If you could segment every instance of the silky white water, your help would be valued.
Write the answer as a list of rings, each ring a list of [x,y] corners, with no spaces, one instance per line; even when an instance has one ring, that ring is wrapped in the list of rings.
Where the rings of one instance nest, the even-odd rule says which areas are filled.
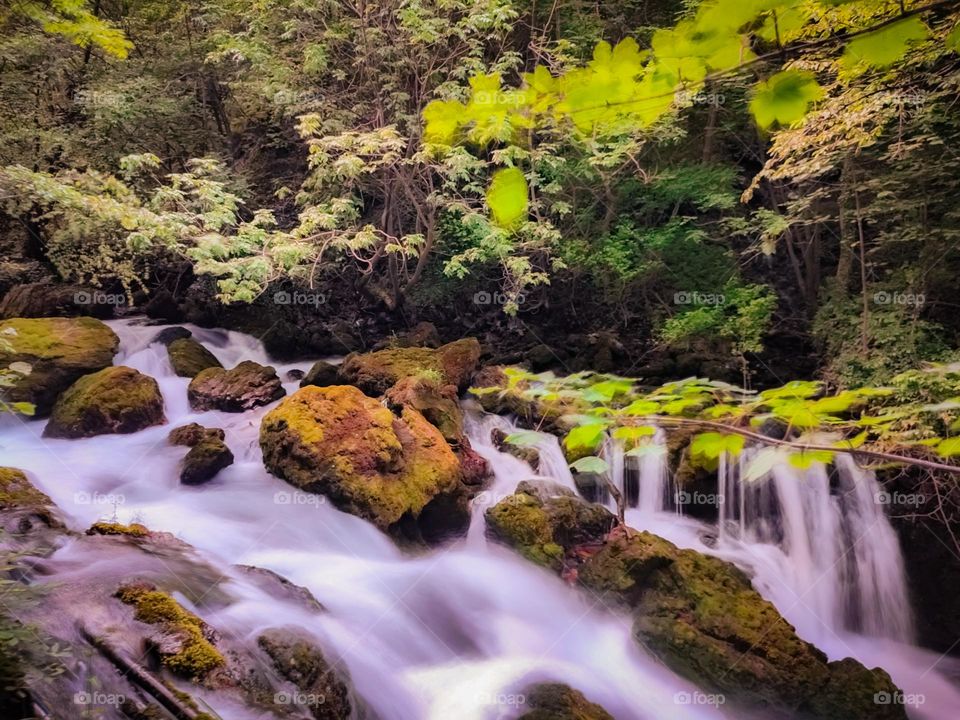
[[[263,468],[258,441],[259,420],[268,408],[237,414],[190,411],[186,397],[187,380],[174,376],[163,347],[149,342],[160,328],[114,321],[122,346],[115,361],[156,377],[163,393],[168,424],[131,435],[60,441],[41,438],[43,423],[4,418],[0,427],[1,464],[21,468],[59,505],[73,528],[81,531],[100,518],[143,522],[152,529],[171,532],[197,548],[205,560],[221,570],[233,602],[214,612],[192,606],[223,634],[250,643],[266,627],[294,624],[319,637],[328,655],[341,657],[361,698],[384,720],[429,720],[511,718],[524,712],[518,698],[526,685],[549,679],[568,683],[621,719],[681,720],[722,716],[722,708],[677,702],[697,690],[645,654],[630,636],[630,619],[483,537],[483,510],[512,493],[519,481],[537,476],[526,464],[493,448],[489,438],[491,428],[513,429],[507,418],[473,417],[467,425],[476,450],[490,461],[496,478],[475,501],[471,529],[462,541],[415,556],[406,555],[372,525],[270,476]],[[833,658],[855,656],[869,666],[883,665],[907,693],[923,693],[924,704],[909,708],[913,717],[948,720],[960,705],[960,695],[944,676],[948,661],[899,641],[909,635],[909,621],[898,616],[904,594],[902,564],[893,531],[882,515],[868,513],[856,484],[869,482],[849,468],[851,507],[841,508],[817,475],[790,479],[805,488],[792,496],[787,475],[765,481],[778,490],[781,528],[771,534],[759,503],[725,508],[724,513],[739,529],[731,533],[675,514],[661,452],[638,464],[620,458],[618,485],[627,488],[627,476],[635,472],[638,506],[627,513],[628,525],[653,531],[678,544],[732,560],[752,575],[754,584],[808,638]],[[206,485],[181,486],[176,468],[186,449],[167,444],[169,429],[193,421],[223,430],[237,461]],[[265,567],[310,590],[327,610],[319,613],[264,594],[233,564]],[[260,344],[246,335],[190,328],[227,368],[244,359],[269,362]],[[573,489],[574,483],[555,438],[544,438],[539,474]],[[212,694],[205,697],[224,718],[248,719],[262,716]],[[75,548],[68,544],[51,558],[51,567],[82,575]],[[844,557],[844,570],[831,571],[844,533],[856,526],[863,536]],[[282,379],[290,368],[307,369],[307,362],[276,367]],[[852,597],[860,603],[852,613],[845,605]]]
[[[259,421],[267,408],[240,414],[190,411],[186,397],[187,380],[173,375],[162,346],[148,344],[159,328],[111,322],[122,341],[115,363],[133,367],[156,378],[163,393],[168,424],[125,436],[104,436],[80,440],[42,439],[43,423],[4,418],[0,436],[3,464],[21,468],[63,510],[73,528],[81,531],[100,518],[143,522],[152,529],[171,532],[197,548],[209,562],[222,570],[235,601],[214,614],[192,606],[223,634],[252,643],[259,632],[270,626],[296,624],[319,636],[328,654],[341,657],[361,698],[384,720],[437,720],[512,717],[524,711],[518,699],[526,685],[547,679],[569,683],[620,719],[721,717],[713,706],[676,704],[674,695],[697,690],[646,655],[630,638],[630,621],[507,550],[486,543],[474,527],[466,540],[414,557],[403,554],[392,541],[367,522],[337,510],[317,496],[300,493],[264,471],[258,443]],[[180,485],[177,468],[186,448],[171,447],[165,439],[171,428],[193,421],[223,429],[237,461],[207,484],[193,488]],[[328,612],[316,614],[264,594],[231,564],[265,567],[310,590]],[[190,329],[229,368],[243,359],[268,362],[260,344],[245,335]],[[497,478],[484,497],[493,502],[533,475],[527,465],[496,451],[478,436],[477,449],[492,461]],[[205,698],[223,717],[243,720],[261,716],[210,694]],[[80,573],[70,545],[55,553],[49,565]],[[281,378],[293,366],[304,370],[310,363],[277,366]]]

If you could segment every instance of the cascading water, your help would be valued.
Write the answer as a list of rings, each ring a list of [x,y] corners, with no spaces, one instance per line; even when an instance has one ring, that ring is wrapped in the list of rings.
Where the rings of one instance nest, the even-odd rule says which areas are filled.
[[[676,704],[675,695],[697,691],[645,653],[631,638],[630,621],[504,548],[483,542],[482,500],[468,538],[415,557],[404,553],[370,524],[334,508],[321,497],[299,493],[264,471],[258,440],[259,420],[268,408],[237,414],[191,411],[186,398],[187,380],[173,375],[163,347],[149,342],[159,329],[116,320],[110,324],[122,339],[117,362],[155,376],[163,393],[168,424],[129,435],[106,435],[80,440],[43,439],[43,423],[0,418],[0,447],[5,465],[23,468],[66,514],[70,527],[81,531],[100,518],[143,522],[152,529],[171,532],[196,548],[203,560],[217,569],[219,595],[230,599],[207,608],[178,593],[178,601],[202,615],[225,636],[251,646],[262,629],[289,623],[316,637],[332,656],[341,658],[362,701],[382,720],[461,720],[517,717],[524,707],[511,704],[528,684],[549,680],[569,683],[621,720],[687,720],[722,717],[715,706]],[[170,428],[191,422],[224,429],[237,461],[203,486],[181,486],[176,468],[185,449],[171,447],[165,440]],[[123,578],[125,560],[89,556],[76,542],[68,542],[46,561],[41,583],[69,583],[75,579]],[[504,419],[489,417],[470,422],[470,434],[478,451],[490,460],[497,477],[485,496],[486,506],[534,475],[528,465],[491,447],[488,433],[495,424],[510,430]],[[299,604],[265,593],[238,566],[265,567],[310,590],[327,611],[310,613]],[[245,335],[189,328],[229,368],[243,359],[269,362],[261,345]],[[543,439],[540,472],[573,488],[573,482],[554,437]],[[210,691],[203,698],[226,719],[252,720],[263,716]],[[308,362],[277,367],[280,377],[292,368],[306,369]]]

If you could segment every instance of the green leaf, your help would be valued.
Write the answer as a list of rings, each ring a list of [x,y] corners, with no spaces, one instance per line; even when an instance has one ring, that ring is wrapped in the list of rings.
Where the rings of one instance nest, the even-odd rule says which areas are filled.
[[[498,171],[494,174],[486,195],[487,204],[492,214],[494,222],[499,226],[506,229],[511,229],[515,227],[526,219],[529,203],[527,182],[522,171],[517,168],[507,168]]]
[[[835,453],[819,450],[801,450],[798,452],[790,452],[787,456],[788,462],[794,467],[805,470],[810,468],[814,462],[819,462],[824,464],[828,464],[833,461]]]
[[[936,452],[943,457],[952,457],[960,455],[960,437],[952,437],[940,441],[936,448]]]
[[[604,438],[605,430],[605,425],[601,424],[593,424],[589,425],[582,425],[574,428],[568,433],[564,439],[564,444],[567,449],[574,452],[586,450],[591,452],[596,450],[601,444]]]
[[[579,473],[588,473],[603,474],[607,472],[609,467],[607,462],[596,456],[588,456],[578,460],[570,465],[570,468]]]
[[[643,438],[653,436],[656,432],[656,428],[651,426],[625,426],[614,429],[611,434],[614,438],[628,442],[639,440]]]
[[[775,124],[789,126],[803,119],[812,104],[824,96],[824,92],[811,72],[792,70],[787,70],[779,73],[758,85],[754,98],[750,102],[750,109],[760,127],[766,129]]]
[[[542,443],[546,435],[542,433],[534,431],[520,431],[520,432],[509,434],[504,438],[504,442],[519,447],[535,447]]]
[[[840,61],[841,67],[846,71],[871,67],[886,67],[893,64],[904,56],[911,45],[928,37],[929,31],[919,16],[912,16],[855,38],[849,42]]]

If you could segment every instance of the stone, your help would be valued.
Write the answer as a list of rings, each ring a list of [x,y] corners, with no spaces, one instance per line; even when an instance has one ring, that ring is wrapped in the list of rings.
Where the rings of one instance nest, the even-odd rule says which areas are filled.
[[[204,370],[211,368],[222,368],[220,361],[206,348],[200,343],[192,338],[181,338],[174,340],[167,345],[168,356],[175,373],[181,377],[192,378]]]
[[[436,349],[417,347],[387,349],[370,353],[347,355],[339,371],[341,381],[358,387],[370,396],[381,396],[401,379],[413,376],[427,378],[444,385],[453,385],[459,390],[465,389],[477,367],[481,351],[479,342],[474,338],[465,338]]]
[[[188,397],[191,407],[195,410],[219,410],[227,412],[243,412],[252,408],[270,403],[284,396],[286,393],[273,367],[260,365],[252,361],[243,361],[230,371],[219,367],[212,367],[202,371],[188,385]]]

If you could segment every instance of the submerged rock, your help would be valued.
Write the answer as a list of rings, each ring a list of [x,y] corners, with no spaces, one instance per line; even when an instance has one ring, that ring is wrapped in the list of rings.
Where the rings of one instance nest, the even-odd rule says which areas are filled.
[[[15,468],[0,467],[0,511],[3,511],[3,525],[7,532],[22,534],[34,529],[38,521],[41,527],[59,527],[63,524],[56,518],[56,506],[46,494],[34,487],[23,471]]]
[[[188,485],[195,485],[205,483],[217,475],[220,471],[234,463],[234,456],[223,440],[215,437],[206,437],[191,447],[182,463],[180,475],[181,482]]]
[[[110,366],[119,344],[119,339],[109,327],[100,321],[89,317],[75,318],[18,318],[0,322],[0,368],[15,362],[30,364],[31,372],[16,379],[11,387],[5,390],[4,395],[9,402],[26,402],[35,404],[37,416],[47,416],[60,393],[82,376]]]
[[[53,408],[49,422],[44,431],[45,436],[57,438],[80,438],[113,433],[123,434],[136,432],[150,426],[166,422],[162,396],[155,380],[131,368],[120,366],[113,366],[80,378],[62,394]]]
[[[528,464],[535,471],[539,470],[540,458],[539,451],[534,447],[526,447],[507,442],[508,434],[499,428],[494,428],[491,432],[491,440],[496,448]]]
[[[301,389],[267,414],[261,423],[260,442],[266,467],[273,474],[302,489],[327,495],[338,508],[373,522],[378,527],[398,534],[433,539],[447,531],[463,529],[467,525],[466,489],[460,481],[460,463],[438,430],[413,408],[404,408],[399,418],[380,403],[351,386],[309,387]]]
[[[321,360],[314,363],[308,371],[303,376],[300,382],[300,387],[312,386],[324,387],[339,384],[338,373],[338,367],[331,363]]]
[[[591,702],[580,692],[564,684],[558,683],[543,683],[524,689],[524,706],[530,709],[519,716],[518,720],[615,720],[601,705]]]
[[[424,377],[444,385],[452,385],[461,390],[466,387],[477,367],[481,351],[479,342],[474,338],[465,338],[434,349],[421,347],[395,348],[368,353],[348,355],[340,367],[339,375],[342,381],[357,386],[370,396],[380,396],[399,381],[408,377]]]
[[[167,345],[168,356],[175,373],[181,377],[193,378],[202,371],[211,368],[223,368],[222,364],[210,351],[197,341],[191,338],[178,338]]]
[[[95,523],[84,533],[89,536],[97,535],[112,536],[120,536],[138,538],[148,537],[151,533],[147,527],[138,523],[130,523],[129,525],[116,522],[106,522],[103,521]]]
[[[299,698],[303,699],[302,705],[308,706],[309,711],[316,720],[342,720],[352,717],[353,707],[349,685],[349,677],[341,663],[330,663],[316,644],[304,638],[305,633],[293,628],[270,628],[257,637],[257,644],[270,659],[276,672],[295,687]]]
[[[157,343],[168,346],[175,341],[181,339],[192,338],[192,333],[189,329],[179,326],[173,326],[164,329],[159,332],[151,339],[150,343]]]
[[[610,530],[615,518],[604,508],[568,495],[553,496],[523,482],[515,495],[487,510],[488,533],[533,561],[575,579],[597,597],[630,610],[634,617],[633,632],[638,642],[662,659],[670,668],[704,688],[725,694],[728,702],[757,707],[770,707],[824,720],[890,720],[906,718],[902,705],[876,705],[874,693],[896,693],[897,689],[883,669],[868,670],[852,659],[830,664],[823,652],[801,639],[771,603],[757,593],[744,573],[728,562],[677,546],[648,532]]]
[[[212,367],[204,370],[195,376],[188,387],[188,397],[191,407],[195,410],[219,410],[227,412],[243,412],[252,408],[270,403],[284,396],[285,392],[273,366],[264,366],[252,361],[243,361],[232,369],[226,370],[220,367]]]

